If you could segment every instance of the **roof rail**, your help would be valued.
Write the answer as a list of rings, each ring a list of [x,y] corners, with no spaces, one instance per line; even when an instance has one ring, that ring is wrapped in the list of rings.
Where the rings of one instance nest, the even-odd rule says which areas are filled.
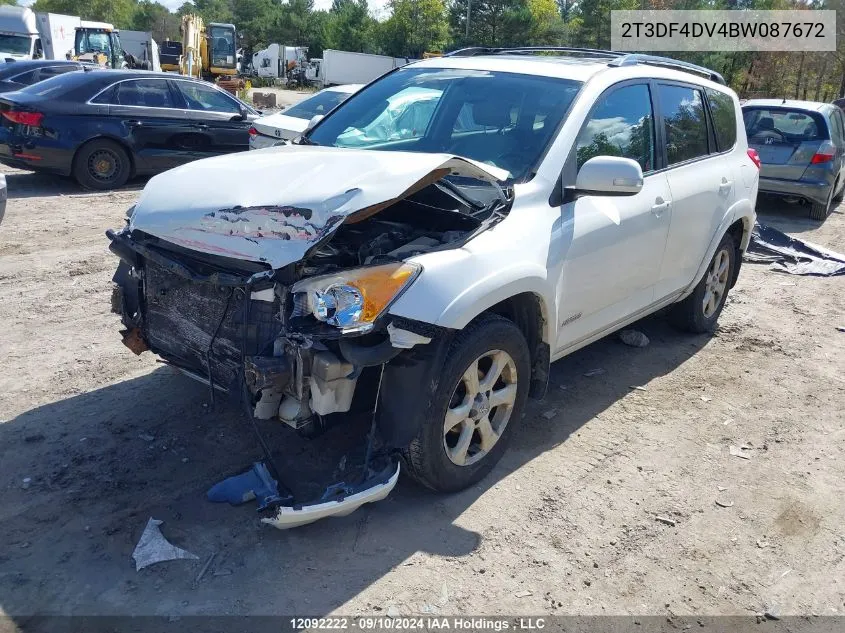
[[[586,56],[616,58],[627,55],[623,53],[599,49],[571,47],[539,46],[535,47],[470,47],[456,50],[445,54],[446,57],[469,57],[479,55],[512,54],[525,54],[549,52],[556,53],[562,53],[577,56]]]
[[[721,74],[713,70],[687,62],[670,58],[645,54],[635,53],[620,56],[610,62],[608,66],[619,67],[641,64],[645,64],[664,67],[698,74],[715,82],[723,85],[727,85],[725,80]]]
[[[566,54],[575,56],[611,58],[608,66],[619,67],[641,64],[645,64],[670,68],[694,73],[726,86],[726,82],[721,74],[713,70],[687,62],[666,57],[637,53],[628,53],[598,49],[571,47],[559,47],[549,46],[547,47],[471,47],[460,49],[444,54],[444,57],[470,57],[480,55],[515,54],[525,54],[549,52]]]

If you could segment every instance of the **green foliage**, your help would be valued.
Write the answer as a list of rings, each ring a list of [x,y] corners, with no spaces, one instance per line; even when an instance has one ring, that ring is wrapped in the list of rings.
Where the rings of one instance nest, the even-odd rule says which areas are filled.
[[[419,58],[426,52],[441,50],[447,44],[448,26],[446,18],[446,8],[443,0],[392,0],[389,4],[392,11],[391,17],[379,25],[377,39],[380,51],[391,56]]]

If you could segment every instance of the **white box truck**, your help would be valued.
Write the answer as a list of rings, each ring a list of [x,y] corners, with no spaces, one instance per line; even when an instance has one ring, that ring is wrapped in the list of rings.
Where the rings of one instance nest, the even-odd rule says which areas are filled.
[[[0,7],[0,61],[35,59],[66,59],[73,55],[75,31],[81,23],[80,17],[51,13],[35,13],[27,7],[5,5]]]

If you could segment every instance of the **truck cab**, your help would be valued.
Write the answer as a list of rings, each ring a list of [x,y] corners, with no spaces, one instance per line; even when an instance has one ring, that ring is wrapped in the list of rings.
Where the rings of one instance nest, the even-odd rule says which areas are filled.
[[[0,62],[14,61],[26,59],[36,59],[44,56],[40,37],[37,28],[36,17],[33,11],[27,7],[11,6],[0,6]]]

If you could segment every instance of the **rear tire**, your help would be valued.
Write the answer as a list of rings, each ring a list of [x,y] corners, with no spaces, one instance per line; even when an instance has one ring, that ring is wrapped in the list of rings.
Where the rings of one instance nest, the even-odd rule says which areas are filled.
[[[824,221],[830,213],[831,203],[833,196],[834,186],[832,186],[828,194],[826,204],[822,204],[813,202],[810,207],[809,213],[809,217],[814,220],[820,221]]]
[[[730,288],[734,270],[737,264],[736,257],[738,250],[734,239],[730,234],[726,234],[719,244],[701,280],[691,294],[673,307],[669,314],[670,321],[678,328],[693,333],[703,333],[715,330],[719,316],[724,306]]]
[[[118,188],[125,184],[131,173],[131,164],[129,156],[122,146],[115,142],[105,139],[99,139],[88,142],[79,149],[74,160],[73,169],[73,175],[79,184],[87,189],[100,190],[106,190]]]
[[[423,427],[403,454],[408,473],[420,483],[438,492],[455,492],[475,484],[488,474],[504,453],[522,414],[531,379],[528,346],[522,333],[514,323],[502,317],[490,314],[482,316],[456,335],[440,373],[437,390],[432,397]]]

